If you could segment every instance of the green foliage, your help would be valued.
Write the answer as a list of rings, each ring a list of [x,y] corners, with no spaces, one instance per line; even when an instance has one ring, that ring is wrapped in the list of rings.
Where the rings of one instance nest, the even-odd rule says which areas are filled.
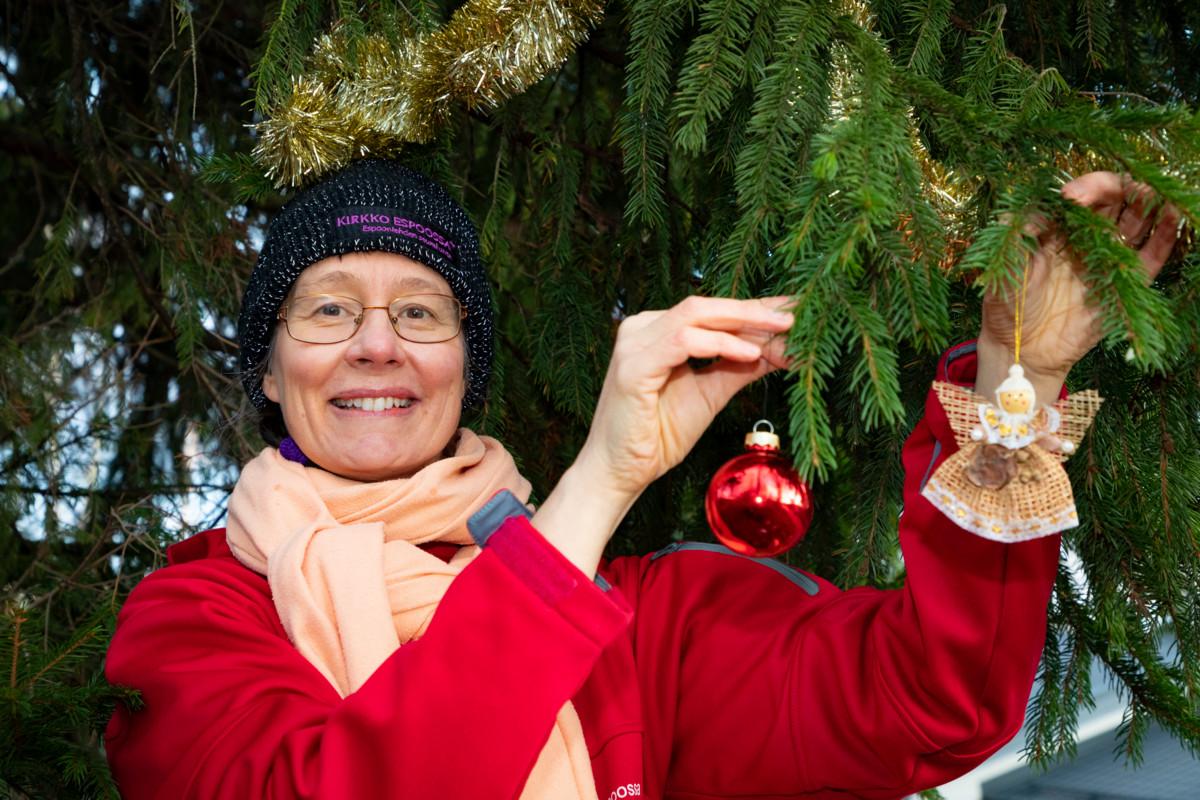
[[[235,198],[239,202],[261,204],[273,198],[276,192],[273,183],[264,176],[250,152],[218,153],[198,158],[199,175],[204,181],[218,186],[226,184],[234,186],[236,190]]]
[[[691,42],[684,60],[673,112],[681,122],[675,133],[675,144],[682,152],[695,153],[705,150],[708,124],[726,111],[732,101],[734,89],[741,83],[745,67],[744,48],[758,4],[750,0],[709,0],[702,8],[699,20],[701,31]]]
[[[0,732],[0,788],[9,796],[45,796],[46,788],[60,785],[77,797],[118,798],[92,733],[104,725],[116,701],[129,698],[128,692],[111,687],[88,666],[101,658],[112,632],[113,611],[106,608],[79,622],[62,643],[46,648],[26,609],[12,602],[3,617],[5,624],[0,629],[0,660],[6,674],[0,693],[6,725]]]
[[[1061,207],[1070,246],[1081,254],[1088,281],[1101,312],[1106,344],[1116,347],[1127,341],[1136,363],[1149,369],[1163,369],[1169,356],[1178,349],[1178,325],[1168,314],[1168,306],[1164,297],[1145,283],[1143,268],[1137,253],[1120,242],[1119,234],[1111,221],[1087,209],[1062,201]]]
[[[908,52],[906,66],[916,74],[933,77],[943,55],[941,43],[950,25],[950,13],[953,4],[948,0],[926,0],[926,2],[908,2],[903,5],[904,20],[911,30],[916,31],[911,48]],[[905,51],[901,50],[897,55],[903,58]]]
[[[1194,225],[1200,221],[1200,6],[1178,0],[995,5],[967,0],[624,0],[563,68],[492,114],[459,112],[440,141],[404,153],[406,161],[448,183],[477,220],[499,311],[493,397],[469,423],[502,439],[543,498],[581,447],[619,319],[700,291],[734,296],[791,295],[797,320],[788,343],[794,366],[736,398],[687,460],[644,493],[612,543],[612,554],[644,552],[672,540],[708,536],[701,507],[706,481],[757,417],[789,418],[786,445],[814,486],[818,518],[794,561],[850,585],[896,586],[904,576],[896,549],[904,436],[920,414],[938,353],[978,330],[980,289],[1015,285],[1034,244],[1026,226],[1043,219],[1061,227],[1094,284],[1106,341],[1072,372],[1071,388],[1098,387],[1108,400],[1079,454],[1068,462],[1083,523],[1064,538],[1076,568],[1063,567],[1053,594],[1047,648],[1030,714],[1027,754],[1043,764],[1072,752],[1079,711],[1091,702],[1088,664],[1101,663],[1129,701],[1122,748],[1135,760],[1151,719],[1195,749],[1200,678],[1200,546],[1200,259],[1181,248],[1151,287],[1138,280],[1138,262],[1102,217],[1062,201],[1057,189],[1074,173],[1112,168],[1149,185]],[[376,31],[397,39],[441,25],[457,2],[288,0],[214,5],[152,0],[135,4],[22,4],[4,11],[5,47],[0,96],[0,176],[12,190],[0,198],[0,398],[0,600],[0,792],[20,796],[112,796],[98,748],[100,728],[113,702],[137,702],[101,682],[100,651],[115,608],[171,541],[218,522],[238,466],[261,446],[238,385],[234,328],[241,289],[279,196],[250,161],[250,121],[286,92],[316,37],[337,23],[351,39]]]
[[[622,109],[616,136],[622,150],[626,178],[630,185],[624,214],[630,221],[652,227],[664,225],[666,213],[662,172],[668,148],[665,118],[665,108],[673,67],[670,45],[689,4],[686,0],[665,0],[661,3],[631,3],[628,11],[630,64],[625,82],[627,99]]]
[[[760,280],[769,253],[778,236],[779,214],[789,204],[789,195],[795,186],[807,139],[827,112],[829,66],[818,56],[833,26],[830,16],[815,5],[798,4],[782,10],[776,24],[782,46],[778,59],[765,68],[762,80],[754,86],[754,95],[743,143],[734,156],[733,179],[739,217],[718,252],[718,263],[722,268],[705,283],[718,294],[747,297]]]
[[[75,291],[75,277],[71,272],[76,265],[72,256],[71,240],[79,235],[78,222],[74,210],[68,201],[60,217],[52,227],[44,249],[34,264],[41,282],[39,294],[50,304],[56,304],[62,301],[71,299]]]
[[[265,113],[270,107],[288,94],[291,76],[301,73],[308,55],[311,42],[321,31],[319,27],[323,13],[320,5],[299,0],[280,0],[274,17],[265,33],[261,54],[256,67],[250,76],[255,85],[254,107],[259,114]]]

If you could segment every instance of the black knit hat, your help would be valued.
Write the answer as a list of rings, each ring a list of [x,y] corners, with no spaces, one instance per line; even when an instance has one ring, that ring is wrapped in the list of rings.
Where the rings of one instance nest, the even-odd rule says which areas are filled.
[[[467,311],[464,328],[470,370],[463,407],[477,406],[484,400],[492,366],[493,342],[493,316],[490,291],[480,260],[478,234],[466,213],[442,187],[426,177],[393,161],[369,159],[354,162],[305,190],[288,202],[273,221],[244,293],[238,328],[243,385],[253,404],[262,411],[271,403],[262,391],[260,364],[267,354],[282,303],[303,269],[325,258],[352,252],[381,251],[404,255],[439,272]]]

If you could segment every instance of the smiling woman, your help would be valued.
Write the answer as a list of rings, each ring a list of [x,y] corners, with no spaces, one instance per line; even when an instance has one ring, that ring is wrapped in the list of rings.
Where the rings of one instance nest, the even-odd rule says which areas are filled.
[[[245,465],[230,500],[227,529],[209,531],[171,548],[170,565],[141,582],[123,608],[106,664],[108,680],[140,690],[145,707],[117,709],[106,733],[106,752],[126,798],[469,798],[473,800],[595,800],[599,798],[898,797],[959,776],[1000,747],[1020,726],[1045,637],[1046,606],[1058,563],[1058,535],[1010,545],[971,535],[921,496],[927,477],[957,451],[955,434],[935,392],[904,449],[905,505],[899,533],[909,580],[902,589],[840,591],[825,581],[711,545],[678,545],[648,556],[601,561],[605,545],[640,492],[684,457],[737,390],[786,363],[782,335],[794,323],[783,298],[744,300],[690,297],[669,310],[641,312],[622,321],[586,443],[534,515],[526,505],[531,489],[502,443],[459,426],[461,411],[486,397],[492,350],[492,306],[474,227],[444,188],[392,162],[364,160],[295,196],[274,221],[246,290],[239,327],[245,391],[267,421],[270,445]],[[1072,259],[1049,231],[1030,265],[1023,345],[1031,401],[1054,402],[1067,371],[1100,337]],[[1005,393],[1012,304],[992,297],[979,339],[948,351],[939,368],[940,380]],[[1150,278],[1160,269],[1175,235],[1169,211],[1159,227],[1119,211],[1116,220],[1135,234]],[[1091,175],[1063,187],[1082,205],[1117,208],[1123,184],[1112,175]]]

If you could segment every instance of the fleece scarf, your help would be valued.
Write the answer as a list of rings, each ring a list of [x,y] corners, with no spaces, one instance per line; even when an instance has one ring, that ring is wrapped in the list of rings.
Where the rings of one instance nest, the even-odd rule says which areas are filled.
[[[453,580],[478,553],[467,528],[467,520],[498,490],[507,489],[525,503],[531,488],[501,443],[460,428],[454,452],[406,478],[362,483],[284,459],[274,447],[265,449],[244,467],[230,499],[227,530],[229,548],[242,564],[267,577],[282,624],[295,647],[324,675],[343,697],[357,690],[396,649],[421,637],[433,620],[439,602]],[[521,795],[523,800],[596,799],[596,792],[581,724],[569,700],[560,711]],[[447,563],[418,547],[426,542],[449,542],[462,546]]]

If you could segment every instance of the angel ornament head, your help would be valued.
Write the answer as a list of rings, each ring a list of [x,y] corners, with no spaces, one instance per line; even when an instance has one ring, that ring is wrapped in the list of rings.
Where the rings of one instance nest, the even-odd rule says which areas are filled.
[[[1029,414],[1032,410],[1035,398],[1035,391],[1032,383],[1024,377],[1023,369],[1019,364],[1015,364],[1010,367],[1008,376],[996,390],[996,396],[1002,410],[1007,413],[1015,415],[1020,414]]]

